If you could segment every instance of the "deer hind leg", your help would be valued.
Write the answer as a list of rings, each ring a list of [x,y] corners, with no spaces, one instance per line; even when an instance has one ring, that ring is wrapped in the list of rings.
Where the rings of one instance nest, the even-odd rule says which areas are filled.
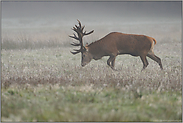
[[[141,56],[140,57],[143,63],[143,69],[141,71],[145,69],[148,65],[149,64],[147,60],[145,55]]]
[[[149,52],[147,55],[147,56],[158,63],[161,69],[162,71],[163,69],[163,65],[162,67],[161,59],[154,54],[153,52]]]
[[[110,56],[108,60],[107,61],[107,65],[108,65],[114,70],[115,70],[114,66],[115,64],[115,60],[116,56]]]

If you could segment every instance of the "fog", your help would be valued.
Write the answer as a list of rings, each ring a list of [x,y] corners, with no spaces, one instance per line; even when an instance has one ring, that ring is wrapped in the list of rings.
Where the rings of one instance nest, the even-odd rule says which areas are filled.
[[[2,2],[2,32],[6,34],[6,35],[15,34],[22,32],[29,34],[50,35],[58,34],[64,37],[68,37],[72,32],[71,28],[76,24],[78,19],[86,26],[86,30],[89,31],[93,29],[96,31],[93,35],[99,34],[99,32],[103,34],[113,31],[124,31],[130,33],[144,33],[148,30],[143,30],[145,25],[143,24],[154,24],[158,23],[162,24],[177,23],[179,27],[181,23],[181,15],[182,7],[181,9],[182,2],[180,1],[178,2]],[[135,25],[136,29],[134,32],[132,26]],[[139,27],[138,25],[143,25],[143,28]],[[50,32],[49,34],[44,32]]]

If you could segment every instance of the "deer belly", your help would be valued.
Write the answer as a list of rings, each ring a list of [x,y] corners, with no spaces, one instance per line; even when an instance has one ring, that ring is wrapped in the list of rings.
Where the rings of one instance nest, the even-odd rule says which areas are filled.
[[[127,54],[134,56],[139,56],[139,53],[138,52],[134,52],[126,51],[120,50],[122,51],[118,51],[118,55]]]
[[[94,60],[98,60],[102,58],[101,56],[94,56],[93,58]]]

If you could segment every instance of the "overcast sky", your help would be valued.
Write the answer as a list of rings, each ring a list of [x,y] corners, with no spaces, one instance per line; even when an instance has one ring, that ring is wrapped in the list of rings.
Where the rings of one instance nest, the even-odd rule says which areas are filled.
[[[181,16],[181,2],[3,2],[2,5],[2,18],[6,18],[27,17],[42,17],[63,16],[71,16],[75,15],[75,17],[79,17],[84,16],[87,14],[91,15],[96,17],[97,15],[106,16],[127,16],[128,13],[130,17],[131,15],[144,16],[171,16],[176,17]]]
[[[2,23],[3,25],[7,24],[7,20],[19,19],[19,23],[29,23],[32,21],[37,21],[43,20],[47,21],[47,25],[50,21],[50,23],[61,21],[70,22],[76,23],[76,19],[85,20],[89,22],[98,22],[103,23],[108,21],[109,22],[122,21],[120,22],[127,21],[135,21],[142,20],[146,21],[153,20],[151,21],[162,20],[167,21],[170,19],[181,19],[181,4],[183,4],[179,1],[180,2],[2,2]]]

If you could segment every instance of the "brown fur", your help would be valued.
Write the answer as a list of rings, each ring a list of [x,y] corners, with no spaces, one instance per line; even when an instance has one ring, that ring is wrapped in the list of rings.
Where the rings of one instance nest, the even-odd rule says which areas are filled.
[[[158,43],[157,42],[154,38],[147,36],[143,35],[127,34],[116,32],[112,32],[107,35],[99,40],[90,44],[87,46],[85,46],[87,54],[89,54],[90,58],[93,59],[97,60],[103,57],[104,56],[110,56],[110,57],[107,62],[108,65],[113,69],[114,69],[115,59],[117,55],[125,54],[129,54],[133,56],[140,56],[141,59],[143,63],[143,69],[145,69],[147,67],[148,63],[146,56],[147,56],[156,61],[160,66],[162,70],[163,68],[161,63],[161,59],[154,54],[153,50],[154,44]],[[82,66],[84,66],[88,63],[84,63],[83,64]],[[85,62],[84,58],[83,57],[82,62]],[[84,51],[83,54],[86,54]],[[89,60],[88,64],[89,62],[92,60]]]

